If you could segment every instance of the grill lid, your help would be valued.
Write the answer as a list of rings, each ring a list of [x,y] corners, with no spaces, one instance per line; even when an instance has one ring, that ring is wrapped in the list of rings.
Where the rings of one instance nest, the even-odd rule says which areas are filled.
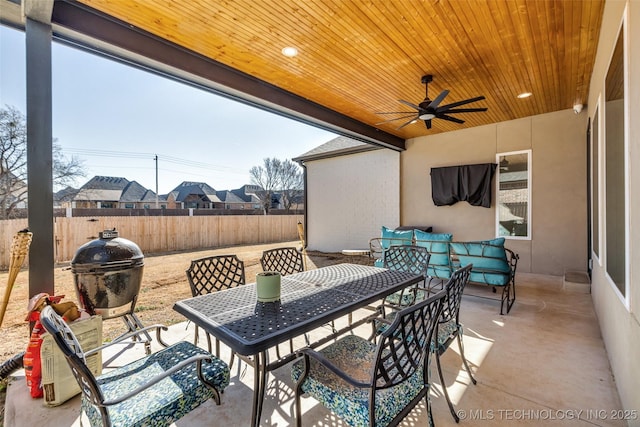
[[[139,247],[133,242],[124,238],[120,238],[117,231],[114,229],[104,231],[99,233],[99,238],[91,241],[81,246],[76,252],[74,257],[71,262],[72,272],[85,272],[89,270],[100,269],[107,269],[120,268],[143,265],[144,256]]]

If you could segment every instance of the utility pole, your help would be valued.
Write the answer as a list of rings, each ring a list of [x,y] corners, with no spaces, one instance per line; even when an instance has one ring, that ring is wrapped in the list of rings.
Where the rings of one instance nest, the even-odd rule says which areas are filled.
[[[155,155],[155,176],[156,180],[155,195],[155,208],[158,209],[159,207],[158,185],[158,157],[159,156]]]

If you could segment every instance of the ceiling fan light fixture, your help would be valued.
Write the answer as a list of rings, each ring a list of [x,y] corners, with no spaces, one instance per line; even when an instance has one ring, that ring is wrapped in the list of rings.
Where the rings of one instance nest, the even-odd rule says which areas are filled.
[[[294,57],[298,55],[298,49],[292,46],[287,46],[282,49],[282,54],[287,57]]]
[[[517,95],[517,98],[522,99],[527,98],[533,95],[532,94],[531,92],[525,92],[523,93],[519,93],[521,94]]]
[[[425,113],[420,115],[419,114],[419,119],[424,120],[430,120],[435,118],[436,117],[435,114],[429,113]]]

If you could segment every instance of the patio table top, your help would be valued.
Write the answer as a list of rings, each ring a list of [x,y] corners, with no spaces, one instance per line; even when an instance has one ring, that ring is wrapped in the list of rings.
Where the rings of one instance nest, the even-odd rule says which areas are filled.
[[[418,282],[422,277],[409,273],[362,265],[348,264],[338,264],[281,277],[281,301],[269,303],[257,302],[256,283],[237,287],[180,301],[174,305],[174,309],[228,345],[239,354],[252,355],[319,327],[328,322],[381,299],[394,292]]]

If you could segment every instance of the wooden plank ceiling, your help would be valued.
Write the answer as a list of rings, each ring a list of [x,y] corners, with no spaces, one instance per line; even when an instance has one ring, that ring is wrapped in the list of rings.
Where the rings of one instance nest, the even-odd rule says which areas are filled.
[[[198,0],[183,1],[163,0],[79,0],[84,4],[162,38],[357,120],[405,139],[561,110],[586,102],[604,5],[604,0],[442,0],[428,1],[406,0],[246,0],[220,1]],[[435,119],[429,131],[422,121],[397,129],[406,119],[378,125],[381,121],[397,116],[375,114],[381,112],[412,112],[400,99],[417,105],[426,97],[421,75],[433,74],[433,81],[429,86],[429,97],[433,100],[443,89],[451,90],[441,105],[483,95],[487,98],[464,107],[488,107],[488,111],[456,114],[465,124]],[[300,53],[291,59],[280,52],[286,46],[295,46]],[[519,99],[517,94],[531,91],[532,97]]]

